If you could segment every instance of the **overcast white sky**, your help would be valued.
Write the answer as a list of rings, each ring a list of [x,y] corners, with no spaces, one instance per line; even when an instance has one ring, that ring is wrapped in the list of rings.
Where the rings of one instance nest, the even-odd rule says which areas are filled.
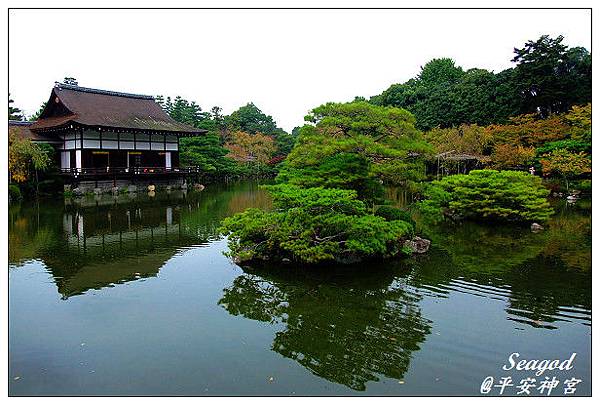
[[[563,35],[568,46],[583,46],[589,49],[591,39],[590,10],[303,10],[235,10],[231,11],[217,10],[11,10],[9,18],[9,89],[16,106],[31,114],[48,98],[54,82],[66,76],[76,77],[81,86],[154,95],[159,94],[182,97],[196,101],[205,111],[218,104],[228,113],[251,101],[277,121],[278,125],[289,131],[295,126],[302,124],[304,115],[311,109],[327,101],[348,101],[359,95],[367,97],[379,93],[393,83],[404,82],[418,73],[421,66],[434,57],[451,57],[463,68],[481,67],[498,72],[511,66],[513,48],[544,34]]]

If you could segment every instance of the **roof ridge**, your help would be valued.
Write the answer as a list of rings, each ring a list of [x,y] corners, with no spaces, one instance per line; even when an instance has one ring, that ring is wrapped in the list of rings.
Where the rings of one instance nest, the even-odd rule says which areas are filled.
[[[107,90],[98,89],[83,87],[62,83],[57,83],[55,88],[62,89],[66,89],[70,90],[83,92],[88,93],[100,94],[114,96],[139,99],[154,100],[153,96],[137,94],[120,92]]]

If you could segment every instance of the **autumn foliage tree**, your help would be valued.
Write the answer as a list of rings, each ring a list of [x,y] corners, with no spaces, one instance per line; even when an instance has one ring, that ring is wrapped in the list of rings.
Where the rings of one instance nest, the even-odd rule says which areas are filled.
[[[447,128],[435,128],[425,134],[426,138],[435,148],[437,153],[450,152],[450,151],[475,155],[483,155],[488,154],[492,144],[493,138],[493,134],[484,127],[474,124],[463,124],[457,127]]]
[[[563,116],[563,122],[569,126],[570,138],[575,140],[587,142],[591,145],[592,127],[592,123],[591,119],[592,115],[592,106],[590,102],[588,104],[580,106],[576,105],[572,107],[570,111]]]
[[[234,131],[230,137],[230,141],[224,145],[229,152],[227,156],[240,164],[245,166],[252,171],[258,172],[262,167],[266,166],[272,157],[276,150],[275,144],[272,137],[259,133],[251,134],[241,131]]]
[[[8,158],[9,172],[10,179],[18,183],[22,183],[31,180],[35,181],[37,188],[38,180],[38,173],[47,170],[51,164],[51,159],[49,155],[49,150],[37,144],[32,143],[29,139],[25,139],[18,136],[14,131],[9,131],[9,154]]]
[[[548,142],[564,139],[569,132],[570,128],[560,115],[553,115],[547,118],[543,119],[538,115],[534,114],[526,114],[510,118],[508,124],[500,125],[491,125],[486,128],[496,144],[507,144],[529,146],[536,147]]]
[[[585,152],[572,152],[566,149],[556,149],[551,152],[542,156],[540,161],[544,175],[554,173],[563,177],[566,184],[567,190],[569,190],[569,180],[575,177],[589,173],[591,173],[591,159],[587,156]]]
[[[535,148],[528,146],[505,144],[500,144],[495,146],[494,150],[491,156],[492,160],[492,166],[501,169],[514,169],[519,170],[524,169],[529,166],[529,165],[535,156],[536,152]]]

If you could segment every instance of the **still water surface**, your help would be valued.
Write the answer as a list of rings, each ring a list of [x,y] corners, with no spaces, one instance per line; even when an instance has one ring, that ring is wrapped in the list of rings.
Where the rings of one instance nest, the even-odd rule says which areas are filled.
[[[468,224],[458,227],[437,227],[418,221],[419,227],[434,243],[428,254],[408,260],[320,270],[238,267],[222,255],[227,243],[215,232],[222,218],[249,207],[270,207],[270,199],[254,182],[213,186],[200,193],[158,193],[154,198],[122,196],[78,201],[26,203],[9,208],[9,391],[14,395],[478,395],[483,378],[511,376],[516,384],[523,378],[557,377],[561,382],[552,394],[563,394],[563,380],[574,377],[582,380],[575,394],[591,394],[591,203],[582,199],[572,207],[556,201],[557,213],[545,231],[534,235],[529,229],[489,227]],[[566,359],[576,351],[573,371],[544,373],[541,377],[501,369],[513,351],[528,359]],[[406,194],[390,190],[391,197],[405,204]],[[516,395],[515,387],[508,387],[503,395]]]

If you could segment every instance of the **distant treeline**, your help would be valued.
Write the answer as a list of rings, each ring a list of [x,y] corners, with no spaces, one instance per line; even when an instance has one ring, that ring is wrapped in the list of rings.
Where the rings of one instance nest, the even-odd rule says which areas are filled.
[[[207,178],[262,176],[269,176],[275,173],[275,167],[291,151],[296,137],[294,133],[290,134],[278,127],[272,116],[264,114],[253,102],[246,104],[229,115],[223,115],[220,107],[215,106],[208,112],[203,111],[199,105],[177,96],[173,99],[159,95],[155,99],[172,118],[188,125],[209,131],[205,136],[182,138],[181,143],[180,157],[182,164],[200,167]]]
[[[487,125],[507,122],[508,118],[521,114],[536,113],[543,117],[568,111],[571,106],[591,103],[592,64],[590,51],[582,47],[568,47],[562,43],[564,37],[551,38],[545,34],[536,41],[529,41],[521,48],[515,48],[513,62],[517,63],[515,67],[496,73],[484,69],[474,68],[466,71],[449,58],[435,59],[424,65],[417,76],[401,84],[394,84],[380,94],[370,98],[370,102],[376,105],[402,107],[415,115],[417,129],[428,130],[437,127],[445,128],[465,124]]]
[[[315,151],[322,152],[327,136],[316,123],[323,120],[322,126],[348,144],[343,150],[355,155],[354,145],[343,138],[356,132],[371,138],[379,129],[385,129],[383,136],[390,136],[390,130],[398,137],[396,148],[402,150],[402,154],[420,158],[397,162],[385,169],[399,181],[419,181],[423,179],[425,166],[435,155],[446,152],[461,153],[486,157],[483,161],[494,168],[524,170],[532,165],[539,171],[570,177],[589,176],[591,164],[591,55],[585,48],[564,46],[562,36],[554,38],[545,35],[534,41],[529,41],[521,48],[514,48],[514,67],[497,73],[475,68],[466,71],[449,58],[435,59],[425,64],[417,76],[401,84],[394,84],[380,94],[369,98],[358,97],[351,103],[328,103],[316,108],[306,117],[307,124],[288,133],[278,126],[273,117],[264,113],[252,102],[225,116],[219,106],[204,112],[196,102],[183,99],[157,96],[156,100],[174,120],[209,131],[205,136],[181,138],[180,160],[182,165],[199,166],[207,179],[253,176],[272,176],[281,171],[288,173],[295,164],[308,175],[307,163],[312,162],[311,156],[299,152],[284,161],[302,135],[308,140],[316,136]],[[20,165],[31,173],[30,153],[13,155],[13,169]],[[9,93],[9,119],[25,119],[21,111],[14,106]],[[325,171],[328,179],[335,175],[338,161]],[[14,143],[14,151],[36,148]],[[358,164],[344,154],[335,159],[350,159],[344,165]],[[78,83],[72,78],[65,78],[66,83]],[[363,170],[373,170],[369,164]]]

